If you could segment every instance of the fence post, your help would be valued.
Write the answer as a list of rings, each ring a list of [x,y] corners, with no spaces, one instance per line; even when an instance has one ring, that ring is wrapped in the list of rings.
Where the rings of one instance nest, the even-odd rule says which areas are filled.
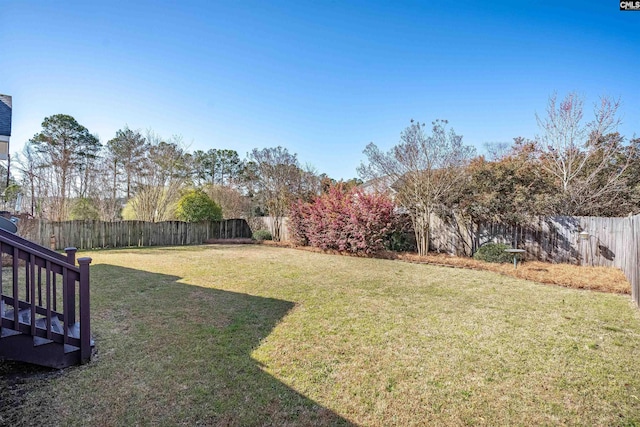
[[[75,265],[75,260],[77,249],[76,247],[68,247],[63,250],[65,251],[67,255],[68,263],[72,265]]]
[[[71,277],[67,276],[66,291],[67,300],[66,300],[65,304],[68,314],[68,318],[72,325],[76,320],[76,306],[75,301],[76,297],[75,286],[75,280]],[[68,263],[75,266],[75,260],[77,249],[74,247],[69,247],[64,249],[67,255],[67,259]]]
[[[85,363],[91,360],[91,340],[90,317],[90,271],[89,266],[92,260],[90,257],[84,257],[78,259],[80,271],[79,289],[80,295],[79,301],[80,311],[80,347],[81,363]]]
[[[629,256],[631,260],[627,260],[627,264],[624,269],[628,280],[631,284],[632,300],[635,303],[636,307],[640,307],[640,279],[638,262],[639,256],[638,246],[640,243],[636,235],[637,231],[635,222],[640,216],[634,216],[628,218],[630,225],[630,231],[628,240],[630,243],[628,247],[630,253]]]

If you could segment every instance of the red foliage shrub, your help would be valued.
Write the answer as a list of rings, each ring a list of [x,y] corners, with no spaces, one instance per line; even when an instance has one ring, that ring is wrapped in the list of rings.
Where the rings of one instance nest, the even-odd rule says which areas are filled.
[[[367,194],[358,188],[345,192],[338,185],[329,189],[328,193],[319,196],[312,203],[306,203],[299,201],[291,207],[289,218],[290,232],[296,244],[315,246],[324,249],[331,249],[356,253],[371,253],[384,249],[388,242],[392,233],[398,230],[399,219],[394,210],[394,204],[388,197],[378,194]]]
[[[290,238],[292,242],[298,245],[307,246],[309,245],[309,240],[307,236],[307,231],[309,227],[309,222],[311,203],[305,202],[299,199],[290,206],[289,213],[289,220],[288,225]]]

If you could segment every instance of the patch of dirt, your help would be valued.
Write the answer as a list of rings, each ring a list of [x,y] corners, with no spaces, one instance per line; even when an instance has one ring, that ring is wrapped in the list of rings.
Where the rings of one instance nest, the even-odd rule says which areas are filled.
[[[23,412],[23,405],[29,391],[39,386],[42,381],[61,375],[64,371],[56,369],[47,368],[19,362],[7,361],[0,361],[0,425],[22,425],[29,424],[25,421],[29,415]]]

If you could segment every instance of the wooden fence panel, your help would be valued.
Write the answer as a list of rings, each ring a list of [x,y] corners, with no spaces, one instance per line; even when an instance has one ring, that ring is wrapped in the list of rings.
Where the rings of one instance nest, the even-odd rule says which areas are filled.
[[[526,258],[557,263],[569,263],[581,265],[616,267],[624,272],[632,287],[632,299],[636,305],[640,305],[640,214],[632,217],[622,218],[582,217],[567,217],[559,216],[539,218],[530,223],[514,226],[492,223],[466,224],[466,231],[460,229],[461,221],[444,221],[438,218],[431,219],[432,230],[431,249],[447,253],[471,255],[481,245],[488,242],[502,243],[526,250]],[[462,238],[467,235],[471,236],[471,243]]]
[[[188,223],[177,221],[170,221],[154,223],[139,221],[120,221],[114,222],[92,221],[76,221],[52,222],[41,220],[22,220],[19,224],[18,234],[43,246],[50,247],[54,238],[54,249],[59,250],[72,246],[82,249],[113,248],[119,247],[188,245],[199,244],[210,238],[250,238],[252,234],[250,227],[244,219],[234,219],[221,221],[198,223]]]
[[[256,231],[259,229],[264,229],[269,230],[273,237],[276,233],[276,229],[279,228],[280,232],[281,241],[289,241],[290,237],[288,223],[289,220],[288,217],[258,217],[253,220],[262,223],[262,227],[257,228]]]

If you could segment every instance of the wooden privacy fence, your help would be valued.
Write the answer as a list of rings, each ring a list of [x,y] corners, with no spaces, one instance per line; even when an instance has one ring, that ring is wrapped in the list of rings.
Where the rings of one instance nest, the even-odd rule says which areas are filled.
[[[281,241],[289,241],[290,239],[288,223],[289,219],[288,217],[266,217],[257,217],[253,219],[257,226],[256,231],[260,229],[269,230],[272,236],[276,235],[276,230],[279,229],[280,237]]]
[[[442,219],[435,217],[431,220],[432,234],[431,245],[434,250],[460,255],[472,255],[478,247],[487,242],[505,243],[515,248],[525,249],[525,259],[562,263],[568,263],[582,265],[616,267],[621,269],[631,284],[633,301],[640,307],[640,251],[638,247],[640,243],[640,215],[622,218],[600,217],[570,217],[564,216],[540,217],[529,223],[512,226],[492,223],[466,224],[454,217]]]
[[[58,250],[73,246],[79,249],[90,249],[128,247],[186,245],[202,244],[205,240],[214,239],[250,238],[252,233],[250,228],[245,219],[235,219],[196,223],[189,223],[177,221],[168,221],[155,223],[140,221],[118,221],[114,222],[94,221],[74,221],[52,222],[41,219],[20,220],[18,234],[43,246]]]

